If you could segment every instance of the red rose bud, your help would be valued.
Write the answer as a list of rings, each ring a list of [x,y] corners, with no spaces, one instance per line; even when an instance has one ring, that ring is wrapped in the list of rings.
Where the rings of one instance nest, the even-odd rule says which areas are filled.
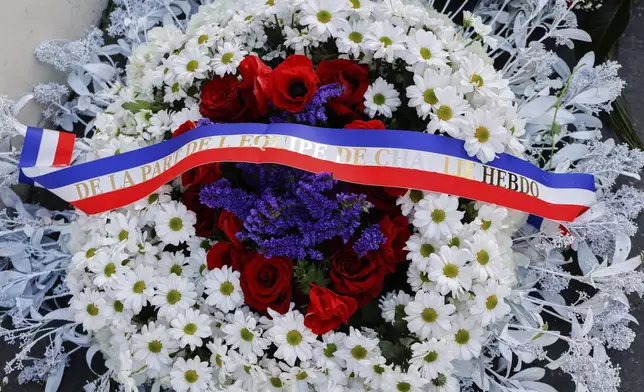
[[[328,289],[311,284],[309,298],[310,300],[304,320],[304,325],[310,329],[316,334],[321,335],[337,328],[343,323],[348,324],[350,317],[354,314],[357,309],[357,301],[351,297],[345,296],[341,296]]]
[[[382,130],[386,129],[384,124],[379,120],[371,120],[367,121],[359,120],[355,120],[350,123],[344,126],[345,129],[365,129]]]
[[[188,120],[181,125],[172,133],[172,137],[176,137],[186,132],[195,128],[196,128],[197,124],[195,121]]]
[[[270,95],[272,103],[279,109],[294,113],[302,111],[307,104],[310,103],[319,86],[319,78],[313,70],[313,65],[311,60],[305,56],[301,55],[292,55],[276,67],[271,76],[270,89]]]
[[[377,252],[380,253],[385,264],[386,273],[393,273],[396,268],[396,264],[402,263],[406,261],[406,251],[403,250],[411,234],[409,227],[409,222],[407,218],[402,216],[398,216],[392,220],[386,215],[379,223],[382,232],[386,239]]]
[[[358,302],[358,306],[364,306],[373,299],[380,295],[382,288],[385,274],[384,261],[381,256],[376,256],[379,252],[372,252],[361,258],[348,246],[346,246],[331,256],[331,267],[329,273],[332,284],[335,292],[355,298]]]
[[[235,121],[242,110],[243,105],[239,93],[239,82],[236,76],[232,75],[227,75],[223,77],[218,77],[206,83],[203,87],[201,93],[200,112],[204,117],[208,117],[214,121]]]
[[[292,290],[291,281],[293,273],[293,262],[289,259],[276,257],[268,259],[262,255],[258,254],[245,265],[241,275],[240,283],[244,296],[245,303],[249,305],[252,309],[259,312],[266,313],[267,308],[271,308],[277,312],[284,314],[288,311],[292,296]]]
[[[364,95],[367,90],[369,85],[368,72],[368,66],[360,64],[354,61],[343,59],[336,59],[334,60],[322,61],[317,65],[316,73],[323,85],[335,83],[341,84],[344,89],[341,96],[331,99],[327,104],[328,108],[340,116],[355,115],[355,111],[363,104],[364,99]]]
[[[268,103],[269,99],[271,74],[273,70],[268,66],[258,57],[250,54],[241,61],[238,68],[239,72],[242,77],[242,81],[240,87],[245,104],[245,106],[249,106],[248,111],[254,118],[263,116],[268,113]]]
[[[243,260],[244,256],[239,249],[238,249],[230,242],[222,241],[213,245],[207,253],[207,265],[209,270],[226,266],[232,267],[234,269],[240,271],[243,264]]]
[[[213,233],[217,227],[216,224],[217,217],[216,210],[211,208],[206,205],[201,203],[199,199],[199,194],[201,189],[200,185],[199,186],[191,187],[185,190],[183,194],[183,202],[185,206],[196,214],[197,221],[195,227],[196,235],[202,237],[208,237],[213,234]]]
[[[239,249],[243,248],[241,241],[237,238],[236,234],[241,230],[242,226],[242,222],[232,213],[226,210],[222,210],[219,215],[218,224],[218,228],[223,231],[229,240]]]

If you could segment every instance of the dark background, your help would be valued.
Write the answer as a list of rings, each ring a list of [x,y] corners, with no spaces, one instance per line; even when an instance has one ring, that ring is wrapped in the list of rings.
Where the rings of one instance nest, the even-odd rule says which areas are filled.
[[[644,11],[644,2],[637,2],[633,10],[632,19],[623,39],[619,42],[618,60],[623,67],[620,75],[627,83],[625,94],[632,112],[635,128],[640,138],[644,140],[644,26],[640,25]],[[608,351],[614,363],[620,365],[622,381],[620,391],[631,392],[638,392],[644,390],[644,369],[641,365],[644,361],[644,325],[639,326],[633,325],[634,331],[638,334],[630,350],[620,352]],[[89,369],[86,363],[84,350],[80,350],[71,356],[70,365],[66,370],[60,386],[59,391],[66,392],[81,392],[84,385],[95,377]],[[2,365],[15,355],[15,348],[0,340],[0,388],[1,392],[35,392],[44,391],[44,385],[36,384],[19,385],[13,382],[3,386],[2,380],[5,376]],[[574,386],[568,381],[564,375],[554,375],[548,380],[543,380],[548,382],[560,392],[574,392]],[[633,240],[632,255],[642,252],[644,248],[644,213],[639,220],[641,230]],[[631,313],[639,320],[644,320],[644,302],[634,296],[631,300]],[[624,183],[629,183],[640,188],[644,189],[644,182],[638,182],[634,180],[625,180]],[[94,369],[100,368],[100,353],[94,357]],[[17,376],[17,371],[8,377],[13,381]],[[606,130],[605,135],[612,137],[612,131]]]

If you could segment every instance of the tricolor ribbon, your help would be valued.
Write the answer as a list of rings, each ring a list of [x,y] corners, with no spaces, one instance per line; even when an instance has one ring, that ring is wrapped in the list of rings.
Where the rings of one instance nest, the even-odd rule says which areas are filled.
[[[454,195],[523,211],[555,221],[571,221],[595,203],[594,177],[588,174],[547,172],[519,158],[503,153],[491,162],[483,163],[465,153],[462,140],[417,132],[392,130],[358,130],[319,128],[296,124],[265,124],[244,123],[204,125],[165,142],[117,155],[63,168],[21,166],[24,175],[86,213],[93,214],[119,208],[146,197],[164,184],[186,171],[198,166],[215,162],[276,163],[311,172],[331,172],[337,180],[361,184],[424,190]],[[39,152],[33,150],[36,143],[24,144],[22,156],[39,156]]]

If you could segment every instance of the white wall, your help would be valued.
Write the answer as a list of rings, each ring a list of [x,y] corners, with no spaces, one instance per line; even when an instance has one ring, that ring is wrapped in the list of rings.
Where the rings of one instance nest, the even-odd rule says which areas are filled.
[[[36,44],[49,39],[76,39],[82,37],[88,28],[98,21],[107,4],[107,0],[0,0],[0,93],[13,98],[31,90],[34,85],[40,82],[63,81],[63,76],[49,65],[40,64],[35,58],[33,51]],[[22,123],[35,126],[40,119],[38,105],[32,104],[19,115]]]

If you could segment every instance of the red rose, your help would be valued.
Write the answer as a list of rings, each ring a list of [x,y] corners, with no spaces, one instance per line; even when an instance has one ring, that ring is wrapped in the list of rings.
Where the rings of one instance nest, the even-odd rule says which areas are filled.
[[[236,235],[242,228],[242,222],[232,213],[226,210],[222,210],[219,215],[218,224],[218,228],[223,231],[228,238],[238,249],[242,249],[242,244]]]
[[[191,187],[185,190],[183,194],[183,202],[189,210],[195,212],[197,220],[195,226],[196,234],[197,236],[206,237],[210,236],[216,229],[216,224],[217,215],[215,210],[200,202],[199,195],[201,187],[196,185],[195,187]]]
[[[210,164],[202,165],[189,170],[183,173],[181,177],[181,182],[184,187],[190,187],[194,185],[206,185],[211,183],[217,180],[221,177],[221,171],[219,163],[212,163]]]
[[[223,241],[213,245],[207,253],[207,263],[208,269],[222,268],[224,266],[229,266],[236,270],[241,271],[244,256],[240,250],[231,242]]]
[[[409,227],[409,222],[407,218],[403,216],[396,216],[393,220],[386,216],[380,222],[380,227],[383,234],[386,238],[386,242],[382,244],[377,252],[381,253],[384,259],[386,272],[389,273],[395,272],[396,264],[406,261],[406,253],[403,249],[411,234]]]
[[[355,120],[350,123],[344,126],[345,129],[365,129],[382,130],[386,129],[384,124],[379,120],[370,120],[366,121],[360,120]]]
[[[321,61],[316,69],[316,73],[323,85],[335,83],[341,84],[344,88],[343,94],[330,100],[327,105],[331,110],[340,116],[355,115],[355,111],[363,105],[364,95],[369,85],[368,72],[368,66],[359,64],[354,61],[343,59],[334,59],[336,60]]]
[[[318,88],[319,82],[318,77],[313,70],[313,65],[311,60],[305,56],[301,55],[292,55],[276,67],[271,76],[270,88],[271,100],[278,109],[294,113],[302,111],[307,104],[311,101]]]
[[[181,125],[172,133],[172,137],[176,137],[186,132],[195,128],[196,128],[197,124],[195,121],[188,120]]]
[[[310,300],[304,320],[304,325],[312,330],[313,333],[320,335],[324,334],[339,327],[341,323],[348,324],[350,318],[357,309],[357,303],[355,299],[347,296],[341,296],[328,289],[311,284],[311,287],[309,296]]]
[[[242,81],[240,87],[245,106],[252,118],[260,117],[266,115],[268,111],[269,92],[272,69],[261,61],[260,57],[251,55],[244,58],[240,63],[238,68],[239,72],[242,77]]]
[[[348,246],[346,246],[331,256],[330,279],[336,292],[340,294],[350,296],[356,299],[360,307],[365,305],[380,294],[382,289],[385,272],[383,267],[384,259],[367,254],[365,257],[361,258]]]
[[[240,281],[244,297],[245,303],[255,310],[261,312],[265,312],[268,307],[282,314],[288,311],[290,302],[292,297],[292,288],[291,283],[293,272],[293,264],[291,260],[286,258],[275,257],[267,259],[262,255],[258,254],[244,266]]]
[[[200,113],[204,116],[216,121],[236,121],[237,116],[242,112],[243,105],[239,93],[239,82],[236,76],[232,75],[227,75],[223,77],[218,77],[206,83],[203,87],[201,92]]]

